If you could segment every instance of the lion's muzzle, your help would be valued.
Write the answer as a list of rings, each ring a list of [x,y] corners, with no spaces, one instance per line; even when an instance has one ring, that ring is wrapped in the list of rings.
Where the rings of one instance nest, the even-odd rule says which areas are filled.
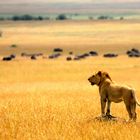
[[[96,84],[92,82],[90,78],[87,80],[92,84],[90,85],[94,85]]]

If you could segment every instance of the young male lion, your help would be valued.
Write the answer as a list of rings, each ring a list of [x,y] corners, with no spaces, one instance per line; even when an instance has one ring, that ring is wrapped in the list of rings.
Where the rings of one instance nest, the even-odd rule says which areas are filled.
[[[129,120],[137,121],[136,120],[137,116],[136,111],[136,104],[140,106],[140,102],[139,104],[135,95],[135,93],[133,89],[127,86],[123,86],[115,84],[112,80],[107,72],[105,72],[99,71],[99,72],[92,76],[88,79],[92,86],[93,85],[97,85],[99,87],[99,91],[101,104],[101,113],[102,117],[114,117],[110,115],[110,110],[111,102],[120,103],[118,102],[124,101],[127,111],[129,115]],[[107,110],[105,115],[105,113],[106,101],[107,103]]]

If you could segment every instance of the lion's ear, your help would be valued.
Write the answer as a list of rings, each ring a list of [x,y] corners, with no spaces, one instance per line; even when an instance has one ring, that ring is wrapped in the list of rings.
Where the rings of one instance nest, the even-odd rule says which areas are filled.
[[[112,80],[109,74],[107,73],[106,72],[106,77],[112,81]]]
[[[97,74],[100,76],[101,76],[102,72],[100,70]]]

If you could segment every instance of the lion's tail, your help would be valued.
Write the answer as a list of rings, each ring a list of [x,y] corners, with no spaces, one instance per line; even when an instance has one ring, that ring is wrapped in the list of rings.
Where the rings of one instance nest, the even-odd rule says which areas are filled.
[[[132,92],[132,96],[133,96],[135,100],[137,105],[140,106],[140,104],[136,96],[135,91],[133,88]]]

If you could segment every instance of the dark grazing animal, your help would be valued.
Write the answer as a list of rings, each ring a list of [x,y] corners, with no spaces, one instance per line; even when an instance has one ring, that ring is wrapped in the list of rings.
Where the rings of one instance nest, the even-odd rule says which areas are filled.
[[[6,61],[11,61],[11,60],[16,58],[17,57],[13,54],[9,55],[11,56],[2,57],[4,58],[1,60]]]
[[[59,48],[56,48],[52,51],[57,52],[63,52],[63,49]]]
[[[36,57],[43,56],[43,53],[34,53],[32,54],[24,53],[25,52],[21,53],[21,56],[24,57],[25,56],[26,57],[30,57],[35,56]]]
[[[50,59],[54,59],[60,57],[62,55],[59,53],[55,53],[57,54],[53,54],[48,57]]]
[[[37,59],[35,55],[32,55],[31,58],[32,60],[36,60]]]
[[[71,57],[67,57],[66,59],[67,61],[71,61],[73,59]]]
[[[98,56],[98,53],[95,51],[91,51],[88,53],[92,56]]]
[[[102,56],[110,58],[115,57],[119,56],[117,55],[119,54],[117,54],[109,53],[105,54]]]
[[[127,51],[126,54],[130,57],[140,57],[140,51],[138,49],[132,48],[132,49]]]
[[[9,56],[7,57],[3,57],[3,59],[1,60],[6,61],[11,61],[13,59]]]
[[[16,55],[12,54],[9,56],[13,59],[17,58],[16,57]]]

